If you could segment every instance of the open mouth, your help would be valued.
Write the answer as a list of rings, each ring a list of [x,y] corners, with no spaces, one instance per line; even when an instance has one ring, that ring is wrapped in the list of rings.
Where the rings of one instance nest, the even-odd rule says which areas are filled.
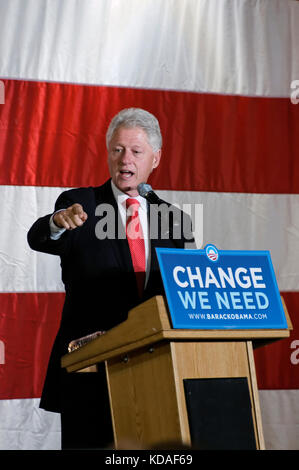
[[[120,174],[122,178],[127,179],[128,179],[134,175],[135,174],[131,171],[127,170],[120,170]]]

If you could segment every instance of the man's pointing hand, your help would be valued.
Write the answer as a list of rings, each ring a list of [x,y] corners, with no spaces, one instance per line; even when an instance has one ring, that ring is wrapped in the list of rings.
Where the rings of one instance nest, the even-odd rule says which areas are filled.
[[[87,219],[88,215],[84,211],[82,205],[76,203],[66,209],[59,211],[54,215],[53,220],[55,224],[59,227],[64,228],[70,230],[74,229],[83,225],[83,224]]]

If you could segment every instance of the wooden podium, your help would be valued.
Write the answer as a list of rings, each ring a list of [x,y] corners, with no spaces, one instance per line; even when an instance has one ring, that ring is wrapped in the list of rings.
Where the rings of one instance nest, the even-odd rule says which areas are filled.
[[[289,328],[282,330],[192,330],[172,329],[165,301],[161,295],[149,300],[130,311],[127,320],[81,348],[62,357],[62,364],[69,372],[78,371],[105,361],[116,449],[121,448],[124,441],[143,449],[188,446],[198,449],[264,449],[264,443],[257,385],[253,353],[253,348],[289,336],[291,325],[285,308]]]

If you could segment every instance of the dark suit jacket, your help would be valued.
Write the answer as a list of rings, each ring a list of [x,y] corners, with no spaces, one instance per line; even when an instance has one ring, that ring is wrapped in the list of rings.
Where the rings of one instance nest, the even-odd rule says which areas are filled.
[[[71,231],[67,231],[56,241],[50,239],[49,221],[51,214],[37,220],[31,228],[28,234],[28,242],[32,249],[60,256],[61,260],[62,276],[66,293],[60,327],[52,351],[40,406],[46,410],[60,412],[68,401],[68,397],[71,392],[70,374],[61,369],[60,362],[62,355],[66,354],[68,345],[70,341],[100,330],[108,330],[126,319],[128,311],[139,303],[155,295],[164,294],[155,250],[156,246],[175,247],[184,247],[184,237],[178,240],[161,239],[151,240],[151,263],[149,279],[142,300],[138,296],[137,287],[127,239],[98,239],[95,233],[95,227],[100,217],[95,215],[96,207],[100,204],[111,204],[115,210],[117,227],[117,205],[111,189],[111,180],[99,187],[79,188],[66,191],[60,195],[56,202],[55,209],[66,208],[75,203],[80,203],[88,215],[88,219],[82,226]]]

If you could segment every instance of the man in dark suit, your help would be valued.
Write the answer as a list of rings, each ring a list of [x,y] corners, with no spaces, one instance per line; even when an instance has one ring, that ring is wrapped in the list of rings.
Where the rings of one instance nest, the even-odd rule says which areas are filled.
[[[137,185],[146,181],[153,170],[158,167],[161,156],[162,140],[158,121],[152,114],[140,109],[132,108],[122,111],[111,121],[106,137],[108,153],[108,163],[111,179],[99,187],[78,188],[63,192],[56,201],[54,213],[42,217],[35,222],[28,233],[28,242],[32,249],[60,256],[63,280],[66,294],[60,327],[52,350],[40,406],[46,410],[61,413],[62,433],[62,448],[101,448],[113,443],[113,438],[105,374],[102,364],[97,373],[68,373],[60,367],[61,356],[67,353],[69,343],[73,340],[100,330],[108,330],[126,319],[129,310],[143,301],[155,295],[164,293],[155,250],[156,246],[175,247],[184,247],[186,239],[182,230],[177,238],[162,236],[160,226],[157,238],[150,240],[150,221],[147,201],[138,194]],[[136,269],[134,249],[132,254],[126,235],[126,199],[138,200],[138,228],[142,230],[144,266]],[[142,292],[137,291],[139,275],[142,280]],[[109,207],[112,217],[105,219]]]

